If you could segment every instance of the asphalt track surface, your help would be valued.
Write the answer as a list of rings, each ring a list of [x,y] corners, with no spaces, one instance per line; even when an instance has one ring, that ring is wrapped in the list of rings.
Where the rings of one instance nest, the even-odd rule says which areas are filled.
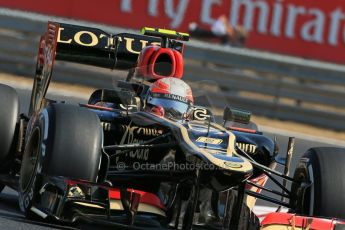
[[[20,212],[17,199],[17,193],[10,189],[6,188],[0,195],[0,230],[15,230],[19,229],[32,230],[59,229],[101,229],[100,226],[85,225],[81,226],[63,226],[55,223],[35,222],[26,220],[21,212]],[[308,149],[312,147],[323,146],[333,146],[329,144],[307,140],[303,140],[303,138],[297,138],[295,147],[294,156],[292,162],[291,172],[292,172],[300,156]],[[17,89],[20,96],[21,108],[20,108],[22,112],[27,112],[29,103],[30,95],[30,90]],[[49,98],[64,101],[71,103],[76,104],[80,102],[85,102],[85,98],[66,97],[60,94],[58,95],[54,94]],[[283,135],[276,135],[278,139],[278,143],[280,147],[281,153],[284,153],[287,147],[288,137]],[[258,201],[258,205],[265,205],[272,206],[271,204],[262,201]],[[270,133],[266,133],[264,134],[272,137],[275,135]],[[267,187],[273,187],[272,183],[268,182]],[[277,168],[281,170],[281,167]]]

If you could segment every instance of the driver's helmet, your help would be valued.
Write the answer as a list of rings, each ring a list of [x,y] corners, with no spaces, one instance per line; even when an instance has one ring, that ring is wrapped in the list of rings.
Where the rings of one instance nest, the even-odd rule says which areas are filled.
[[[167,77],[155,81],[151,86],[147,93],[145,109],[157,115],[168,117],[171,118],[180,119],[184,117],[187,113],[190,107],[194,101],[192,93],[191,87],[182,80],[172,77]]]

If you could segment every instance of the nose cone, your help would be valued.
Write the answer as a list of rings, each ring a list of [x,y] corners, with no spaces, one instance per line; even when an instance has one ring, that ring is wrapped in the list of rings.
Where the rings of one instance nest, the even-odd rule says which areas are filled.
[[[233,157],[226,156],[218,154],[215,154],[214,157],[216,159],[218,168],[215,173],[210,179],[210,184],[215,190],[220,191],[230,188],[237,185],[247,179],[252,175],[253,171],[253,166],[245,158],[237,157],[233,156]]]

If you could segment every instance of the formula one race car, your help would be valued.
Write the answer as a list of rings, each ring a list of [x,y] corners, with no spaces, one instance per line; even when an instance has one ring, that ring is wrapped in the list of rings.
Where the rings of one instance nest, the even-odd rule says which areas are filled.
[[[141,35],[125,33],[112,35],[98,29],[50,22],[46,33],[41,38],[29,112],[19,115],[18,97],[15,90],[5,85],[0,85],[0,135],[1,189],[6,185],[18,191],[20,208],[28,218],[36,217],[69,223],[88,222],[128,229],[254,229],[278,229],[272,227],[288,225],[298,228],[314,226],[323,221],[330,226],[341,225],[341,221],[300,217],[285,213],[274,213],[264,220],[261,227],[258,219],[251,211],[257,197],[288,208],[297,214],[345,218],[345,200],[342,195],[345,191],[345,184],[343,178],[344,150],[332,148],[315,148],[307,152],[301,160],[293,178],[287,176],[293,144],[291,143],[285,162],[277,158],[278,150],[275,141],[264,136],[259,131],[229,126],[234,122],[246,124],[250,121],[250,112],[226,107],[223,114],[224,126],[215,123],[215,117],[209,109],[195,104],[191,88],[182,80],[184,41],[189,40],[189,35],[168,30],[144,28]],[[63,60],[112,69],[128,70],[127,80],[119,81],[116,89],[99,89],[92,94],[87,104],[69,105],[46,98],[55,60]],[[267,178],[271,178],[283,191],[277,191],[264,187]],[[282,200],[260,194],[262,190],[282,196]],[[277,163],[285,165],[285,172],[281,173],[273,169]],[[286,180],[292,183],[291,189],[286,188]],[[283,184],[275,178],[283,178]]]

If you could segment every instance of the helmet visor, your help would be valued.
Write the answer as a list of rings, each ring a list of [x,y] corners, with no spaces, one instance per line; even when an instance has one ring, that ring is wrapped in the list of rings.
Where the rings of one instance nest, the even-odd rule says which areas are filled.
[[[180,119],[182,118],[185,113],[187,113],[187,112],[189,108],[189,104],[187,103],[175,100],[163,98],[149,97],[147,101],[148,104],[155,106],[160,106],[164,108],[165,112],[165,116],[169,118]]]

